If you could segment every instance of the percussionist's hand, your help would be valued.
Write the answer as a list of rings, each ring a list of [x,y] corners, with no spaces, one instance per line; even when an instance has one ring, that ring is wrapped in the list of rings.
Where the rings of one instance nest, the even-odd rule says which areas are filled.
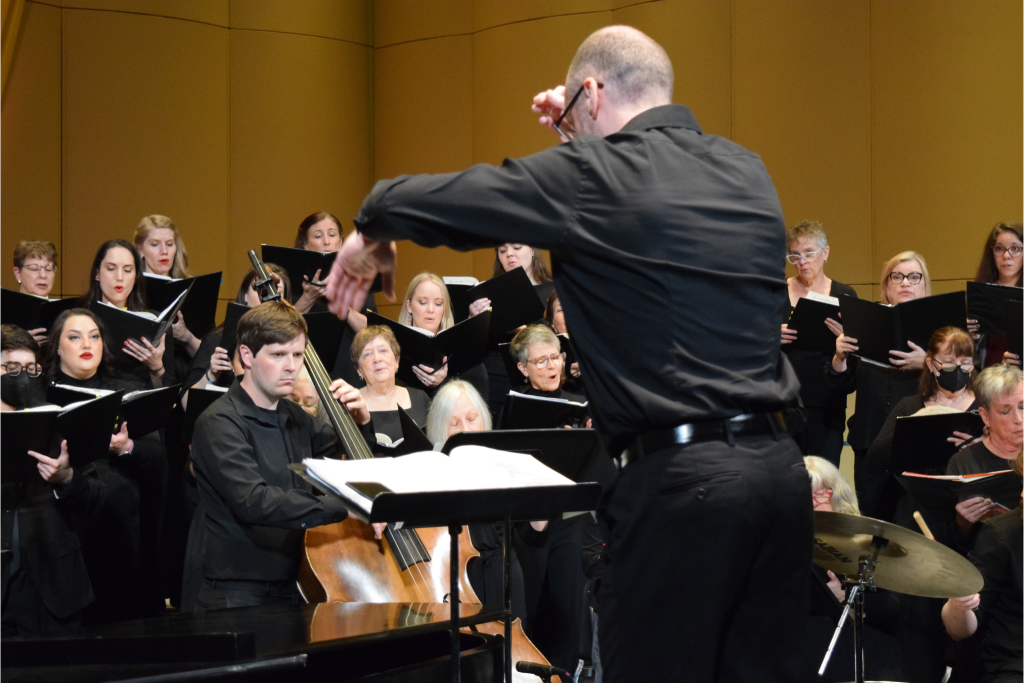
[[[367,424],[371,419],[370,413],[366,404],[358,390],[347,383],[343,380],[339,379],[331,383],[329,389],[336,400],[343,404],[358,424],[363,425]]]
[[[533,112],[541,114],[539,121],[540,124],[547,127],[557,134],[554,128],[554,124],[564,111],[565,103],[565,88],[562,84],[555,88],[547,90],[537,94],[533,99],[533,103],[531,107]]]
[[[377,274],[382,273],[383,294],[391,301],[395,301],[394,288],[394,274],[397,258],[396,246],[394,242],[379,242],[366,238],[356,230],[347,237],[338,253],[332,268],[326,293],[329,309],[342,319],[347,317],[349,309],[361,307]]]

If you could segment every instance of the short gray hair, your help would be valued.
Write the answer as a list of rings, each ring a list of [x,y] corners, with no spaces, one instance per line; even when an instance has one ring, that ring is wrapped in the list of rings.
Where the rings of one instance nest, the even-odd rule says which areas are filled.
[[[515,335],[510,344],[509,350],[515,360],[525,366],[529,359],[529,350],[532,345],[539,344],[551,344],[560,350],[560,341],[553,331],[545,324],[534,324],[526,327]]]
[[[580,45],[569,68],[565,83],[567,99],[572,97],[586,78],[593,76],[606,86],[609,97],[624,103],[655,106],[670,103],[672,99],[674,76],[671,61],[663,48],[647,35],[632,27],[619,25],[603,28],[593,33]]]
[[[814,239],[822,249],[828,245],[827,235],[821,223],[817,221],[809,220],[804,220],[791,227],[787,232],[787,248],[791,247],[795,242],[804,237],[808,237]]]
[[[976,400],[979,406],[989,410],[993,402],[1006,395],[1019,390],[1024,380],[1024,374],[1019,367],[1006,364],[999,364],[984,369],[975,380],[974,389]]]
[[[467,396],[479,413],[483,421],[483,427],[485,431],[492,429],[492,422],[490,413],[487,405],[475,388],[466,381],[453,379],[444,383],[439,390],[432,401],[426,423],[426,433],[431,442],[437,445],[446,442],[448,428],[452,413],[457,402],[463,395]]]

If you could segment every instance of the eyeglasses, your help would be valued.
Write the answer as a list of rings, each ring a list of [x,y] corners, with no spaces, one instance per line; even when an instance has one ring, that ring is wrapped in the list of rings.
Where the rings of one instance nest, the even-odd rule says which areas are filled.
[[[569,128],[568,133],[564,132],[561,126],[583,92],[585,87],[585,81],[577,91],[568,104],[562,114],[553,125],[554,129],[566,140],[572,140],[576,133],[573,129]],[[603,83],[596,83],[599,89],[603,89]]]
[[[996,245],[992,247],[993,254],[998,257],[1004,256],[1008,251],[1012,257],[1020,256],[1022,252],[1022,245],[1013,245],[1008,248],[1001,245]]]
[[[932,363],[937,366],[939,371],[945,373],[950,373],[958,369],[966,374],[970,374],[974,370],[974,366],[973,362],[969,362],[961,364],[957,364],[952,362],[946,362],[937,360],[933,358]]]
[[[786,260],[791,264],[797,264],[802,259],[808,262],[813,262],[824,249],[825,248],[820,248],[813,251],[808,251],[801,254],[794,253],[786,255]]]
[[[527,364],[532,363],[539,369],[543,369],[547,367],[549,363],[558,366],[562,365],[564,363],[564,359],[561,354],[553,354],[549,356],[545,356],[533,359],[528,359]]]
[[[901,284],[905,279],[912,285],[917,285],[923,280],[923,274],[919,272],[914,272],[907,274],[896,272],[891,272],[888,277],[889,281],[895,284]]]
[[[45,265],[39,264],[30,264],[21,266],[21,270],[28,271],[34,273],[45,272],[43,273],[52,274],[57,270],[57,266],[54,264]]]
[[[820,503],[824,503],[830,501],[833,496],[833,489],[830,488],[817,491],[812,493],[812,498],[815,502]]]
[[[42,366],[37,363],[31,363],[27,365],[24,365],[18,362],[9,362],[2,365],[7,374],[13,377],[19,376],[23,369],[25,370],[30,377],[38,377],[42,371]]]

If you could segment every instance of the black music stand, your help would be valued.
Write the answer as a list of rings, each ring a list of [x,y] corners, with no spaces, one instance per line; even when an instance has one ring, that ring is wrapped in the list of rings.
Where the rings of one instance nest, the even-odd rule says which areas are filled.
[[[511,642],[510,549],[512,520],[535,520],[559,517],[564,513],[594,509],[601,494],[601,485],[591,482],[572,485],[413,493],[380,493],[373,498],[370,516],[309,473],[303,464],[293,464],[288,467],[318,488],[342,500],[351,515],[365,522],[403,523],[410,527],[447,527],[450,535],[451,653],[453,683],[460,681],[459,595],[458,580],[458,539],[464,524],[503,522],[504,579],[503,584],[504,660],[505,682],[512,683]]]

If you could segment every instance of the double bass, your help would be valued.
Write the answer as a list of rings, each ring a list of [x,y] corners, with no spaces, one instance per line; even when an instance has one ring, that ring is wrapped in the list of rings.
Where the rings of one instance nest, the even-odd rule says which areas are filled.
[[[371,526],[351,518],[338,523],[306,530],[299,572],[299,587],[307,602],[440,603],[448,601],[448,580],[451,564],[449,531],[444,527],[414,529],[388,524],[383,532],[384,542],[378,541]],[[334,398],[330,390],[331,378],[310,343],[306,345],[304,363],[321,404],[344,447],[347,459],[366,459],[374,457],[353,418]],[[455,559],[459,581],[460,602],[481,604],[468,579],[468,562],[479,554],[473,546],[467,529],[463,527],[459,537],[459,557]],[[513,661],[528,661],[549,665],[548,661],[529,639],[517,618],[513,623],[511,643]],[[248,252],[257,274],[254,290],[267,292],[260,300],[279,299],[272,277],[255,251]],[[465,631],[504,636],[504,623],[492,622],[464,628]],[[513,682],[536,683],[536,676],[513,671]]]

